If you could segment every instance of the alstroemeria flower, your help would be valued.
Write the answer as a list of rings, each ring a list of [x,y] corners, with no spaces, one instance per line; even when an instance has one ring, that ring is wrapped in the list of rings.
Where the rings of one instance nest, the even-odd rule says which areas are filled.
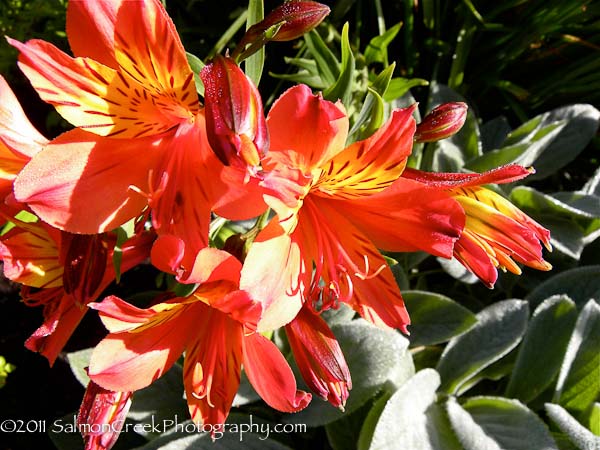
[[[0,75],[0,209],[4,209],[6,213],[10,214],[15,212],[6,209],[5,200],[12,198],[13,182],[18,174],[34,155],[40,151],[48,142],[32,125],[23,111],[19,102],[4,78]]]
[[[21,296],[28,306],[44,305],[44,322],[24,344],[28,349],[43,354],[52,365],[60,352],[87,311],[87,303],[96,300],[115,278],[115,271],[112,258],[116,237],[107,234],[99,235],[73,235],[53,228],[43,222],[27,223],[9,219],[18,224],[0,238],[0,258],[4,263],[4,274],[8,279],[22,284]],[[154,235],[148,232],[133,236],[122,247],[121,271],[125,272],[148,258]]]
[[[448,191],[463,208],[466,216],[465,228],[454,249],[456,259],[483,281],[491,289],[497,280],[497,268],[519,274],[521,270],[515,261],[539,270],[548,271],[553,267],[543,259],[541,242],[550,251],[550,232],[532,219],[498,193],[480,186],[487,184],[498,184],[507,183],[521,179],[530,174],[532,170],[516,165],[509,165],[481,174],[437,173],[430,173],[407,169],[402,176]]]
[[[110,450],[117,441],[132,402],[132,392],[115,392],[107,390],[90,381],[86,389],[77,417],[77,424],[85,443],[84,450]]]
[[[206,135],[204,113],[199,103],[192,72],[179,36],[159,0],[125,2],[117,0],[102,2],[89,0],[68,2],[67,33],[75,58],[69,56],[47,42],[34,39],[24,43],[8,39],[20,52],[19,65],[43,100],[53,105],[64,118],[77,127],[54,140],[25,167],[15,182],[15,195],[18,200],[27,203],[38,216],[55,227],[75,233],[98,233],[113,229],[137,216],[149,205],[152,209],[152,223],[159,234],[175,235],[184,245],[184,251],[173,260],[179,270],[189,270],[199,249],[207,245],[211,208],[232,220],[257,216],[266,207],[251,183],[244,183],[245,172],[223,166],[211,151]]]
[[[300,311],[295,318],[285,328],[287,337],[295,359],[303,378],[307,385],[323,399],[328,401],[334,406],[343,410],[352,385],[350,373],[345,359],[338,342],[327,324],[319,315],[312,312],[306,305]]]
[[[200,75],[205,88],[205,101],[206,123],[208,139],[215,153],[224,164],[238,166],[244,170],[255,171],[268,150],[269,140],[260,94],[254,84],[231,58],[221,56],[217,56],[203,68]]]
[[[224,423],[239,385],[242,364],[251,383],[264,400],[272,407],[280,411],[293,412],[304,408],[310,400],[310,394],[297,390],[293,374],[284,357],[272,342],[254,330],[263,307],[238,288],[241,264],[236,258],[220,250],[207,248],[199,252],[189,281],[200,283],[196,291],[186,298],[173,298],[146,309],[139,309],[115,297],[91,305],[99,314],[110,334],[97,346],[92,355],[89,371],[91,379],[102,387],[115,391],[134,391],[146,387],[166,372],[185,351],[184,368],[184,384],[190,413],[194,423],[219,424]]]
[[[269,153],[262,164],[266,174],[262,184],[272,192],[265,198],[278,215],[259,235],[250,249],[243,269],[241,286],[255,297],[265,300],[266,308],[259,329],[271,329],[291,322],[306,299],[314,309],[325,309],[344,301],[373,324],[406,330],[409,320],[397,284],[378,248],[394,251],[424,250],[438,256],[451,257],[453,245],[464,225],[464,214],[460,205],[447,194],[408,180],[399,180],[412,147],[415,124],[412,114],[414,107],[394,111],[388,121],[372,137],[345,147],[349,123],[344,109],[340,102],[335,104],[313,94],[307,86],[301,85],[287,91],[274,104],[267,117],[271,143]]]

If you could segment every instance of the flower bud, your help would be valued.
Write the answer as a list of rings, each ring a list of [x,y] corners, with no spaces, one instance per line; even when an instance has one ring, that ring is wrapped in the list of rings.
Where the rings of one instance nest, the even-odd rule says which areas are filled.
[[[337,340],[324,320],[318,315],[311,312],[307,307],[303,307],[294,320],[285,327],[287,337],[296,362],[304,380],[309,387],[322,398],[343,411],[347,397],[352,386],[350,373],[342,351]]]
[[[445,103],[436,107],[429,113],[417,127],[414,139],[419,143],[435,142],[449,137],[458,132],[462,127],[466,119],[468,106],[462,102],[453,102],[451,103]]]
[[[85,443],[85,450],[97,449],[106,450],[110,450],[114,445],[125,422],[125,419],[130,407],[132,394],[131,392],[114,392],[103,388],[92,381],[90,381],[86,390],[84,396],[77,418],[77,422],[78,428],[82,435]]]
[[[256,87],[231,58],[221,56],[217,56],[214,60],[205,66],[200,74],[205,88],[205,105],[206,125],[208,140],[216,156],[226,165],[238,166],[252,170],[256,169],[268,149],[269,139],[260,95]]]
[[[284,2],[284,3],[272,11],[261,21],[255,24],[249,28],[236,49],[236,55],[241,54],[243,59],[249,56],[269,41],[287,41],[295,39],[310,31],[320,24],[325,17],[330,13],[330,8],[320,3],[312,1],[294,0]],[[251,47],[245,49],[249,43]]]

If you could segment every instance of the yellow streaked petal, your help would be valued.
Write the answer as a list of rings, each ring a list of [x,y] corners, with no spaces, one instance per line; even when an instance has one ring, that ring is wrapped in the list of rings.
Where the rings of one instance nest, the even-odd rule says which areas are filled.
[[[139,83],[128,75],[117,71],[88,58],[72,58],[50,44],[42,41],[34,40],[23,44],[17,41],[9,40],[11,44],[21,51],[19,65],[43,100],[55,106],[58,112],[68,121],[78,127],[98,135],[123,138],[131,138],[158,134],[170,129],[183,121],[192,119],[192,104],[197,108],[197,96],[188,100],[189,105],[171,93],[157,91],[148,85]],[[190,72],[190,85],[194,75]]]
[[[389,121],[368,139],[354,143],[337,155],[322,167],[322,173],[320,178],[313,188],[313,192],[319,195],[328,197],[334,194],[336,198],[353,198],[377,193],[388,187],[402,174],[408,157],[412,150],[415,122],[412,116],[413,107],[395,111]]]

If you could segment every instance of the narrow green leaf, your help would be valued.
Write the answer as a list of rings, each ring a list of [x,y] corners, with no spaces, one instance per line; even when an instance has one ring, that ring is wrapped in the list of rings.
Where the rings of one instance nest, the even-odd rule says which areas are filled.
[[[409,79],[400,77],[396,77],[391,79],[389,86],[383,97],[386,102],[391,102],[405,95],[411,88],[419,86],[426,86],[430,83],[427,80],[418,78],[413,78]]]
[[[398,23],[380,35],[375,37],[370,41],[365,50],[364,54],[367,65],[374,63],[380,63],[387,67],[388,65],[388,56],[387,49],[389,45],[396,36],[400,30],[402,23]]]
[[[475,397],[467,400],[461,407],[454,398],[450,398],[447,403],[447,409],[451,424],[464,450],[530,450],[534,449],[559,450],[544,422],[536,415],[519,401],[498,397]]]
[[[368,122],[367,130],[361,136],[361,140],[369,136],[380,127],[383,122],[384,116],[384,109],[385,105],[381,96],[385,93],[389,85],[392,74],[396,64],[392,64],[382,71],[373,82],[369,89],[363,105],[354,124],[348,134],[349,136],[347,142],[350,143],[359,139],[353,139],[353,135],[358,132],[363,125]]]
[[[511,351],[520,341],[525,331],[528,317],[528,303],[520,300],[505,300],[494,304],[486,308],[477,314],[478,323],[464,334],[452,339],[447,346],[437,366],[438,371],[442,379],[441,390],[451,394],[458,392],[463,384],[479,372]]]
[[[593,406],[590,412],[588,421],[589,425],[589,430],[597,436],[600,436],[600,403],[596,402]]]
[[[505,393],[507,397],[516,398],[527,403],[535,398],[551,385],[560,369],[560,365],[575,323],[577,314],[575,303],[566,296],[553,296],[541,303],[534,312],[519,351],[516,364],[511,376]]]
[[[121,273],[122,251],[122,247],[125,242],[131,237],[135,234],[135,218],[129,221],[120,227],[116,229],[117,238],[113,252],[113,264],[115,272],[115,279],[118,284],[120,281]]]
[[[349,25],[347,22],[342,29],[341,40],[341,56],[342,58],[340,74],[335,83],[323,92],[323,97],[331,101],[337,101],[339,98],[347,108],[350,104],[352,94],[352,90],[355,74],[355,59],[350,47],[349,38]]]
[[[454,53],[452,59],[452,63],[448,80],[448,86],[453,89],[457,89],[462,85],[464,77],[465,66],[469,56],[474,35],[477,30],[476,26],[471,25],[472,20],[466,20],[465,25],[460,30],[458,34]]]
[[[544,299],[554,295],[563,295],[567,296],[576,303],[578,309],[582,309],[589,299],[600,299],[600,265],[595,265],[591,266],[584,266],[560,272],[543,282],[527,295],[526,298],[533,307],[537,307]]]
[[[600,390],[600,339],[600,305],[593,300],[589,300],[582,310],[579,316],[567,348],[556,386],[554,398],[554,402],[559,403],[567,409],[581,413],[588,409],[598,397]]]
[[[339,77],[340,73],[340,63],[324,42],[316,30],[313,30],[309,33],[304,35],[305,41],[310,53],[313,57],[315,59],[320,76],[326,86],[330,86],[334,84]]]
[[[347,413],[351,413],[367,402],[371,398],[387,383],[399,384],[402,380],[394,380],[400,372],[411,375],[415,371],[408,350],[408,341],[399,332],[380,329],[360,319],[353,321],[332,326],[332,330],[339,342],[350,370],[353,386],[345,408]],[[344,413],[334,408],[328,402],[315,398],[307,408],[295,414],[284,416],[284,422],[303,423],[310,427],[328,424],[342,417]]]
[[[197,93],[201,96],[204,96],[204,87],[201,79],[199,74],[205,65],[203,61],[196,56],[188,52],[186,52],[187,59],[191,69],[194,75],[194,80]]]
[[[579,450],[596,450],[600,449],[600,437],[594,435],[584,427],[563,408],[559,405],[546,402],[545,407],[548,416],[556,426],[568,436],[571,442],[576,445]]]
[[[263,72],[265,56],[265,50],[263,46],[253,54],[244,60],[244,69],[247,76],[258,86]],[[264,18],[264,9],[263,0],[249,0],[248,13],[246,24],[246,30]]]
[[[404,291],[402,295],[411,318],[409,342],[412,347],[439,344],[467,331],[477,322],[475,315],[467,309],[446,296],[432,292],[418,291]]]

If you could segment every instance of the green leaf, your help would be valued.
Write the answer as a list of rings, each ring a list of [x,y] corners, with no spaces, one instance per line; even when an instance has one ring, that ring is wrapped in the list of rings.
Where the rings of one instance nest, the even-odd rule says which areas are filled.
[[[527,167],[533,165],[537,159],[550,145],[566,125],[565,123],[551,124],[537,132],[533,137],[526,137],[525,143],[521,141],[515,144],[504,147],[500,149],[488,151],[477,158],[470,161],[465,165],[467,169],[477,172],[483,172],[504,165],[511,163],[522,165]]]
[[[382,413],[393,393],[391,392],[384,392],[382,396],[377,399],[373,404],[362,424],[356,445],[357,450],[367,450],[372,442],[373,435],[376,426]]]
[[[358,140],[351,137],[368,121],[368,125],[361,137],[363,139],[368,137],[378,129],[383,122],[384,116],[384,103],[381,97],[388,87],[395,66],[393,63],[380,73],[368,89],[368,92],[360,112],[354,124],[348,133],[349,137],[347,141]]]
[[[480,282],[479,278],[472,272],[464,266],[455,258],[449,259],[437,257],[437,261],[446,273],[455,279],[463,283],[468,284],[474,284]]]
[[[546,426],[541,419],[519,401],[498,397],[475,397],[469,399],[461,406],[454,398],[450,398],[447,403],[447,409],[451,424],[464,450],[531,450],[536,449],[559,450]]]
[[[411,318],[409,342],[412,347],[438,344],[447,341],[453,337],[463,333],[472,327],[477,321],[474,314],[448,297],[433,292],[417,291],[404,291],[402,295]]]
[[[134,393],[128,417],[139,423],[146,424],[165,423],[177,417],[182,418],[188,417],[189,413],[187,404],[184,398],[183,377],[182,366],[175,364],[163,375],[146,388],[139,390]],[[146,433],[139,433],[148,439],[159,436],[166,430],[160,429],[157,433],[150,424],[147,428],[139,427],[143,431],[150,430]]]
[[[402,23],[398,23],[380,35],[375,37],[370,41],[365,50],[364,54],[367,66],[373,63],[380,63],[387,67],[388,63],[388,56],[387,49],[389,45],[396,36],[400,30]]]
[[[316,63],[318,71],[323,82],[326,86],[330,86],[334,84],[340,75],[340,63],[324,42],[316,30],[312,30],[310,33],[303,35],[307,46]]]
[[[350,104],[352,94],[353,80],[354,82],[355,59],[350,47],[349,38],[349,26],[347,22],[342,29],[341,42],[341,54],[342,60],[340,73],[335,83],[323,92],[323,97],[328,100],[333,101],[340,99],[347,108]]]
[[[400,77],[390,79],[390,83],[388,88],[383,96],[384,101],[391,102],[405,95],[411,88],[419,86],[426,86],[430,83],[427,80],[418,78],[413,78],[409,79]]]
[[[477,314],[478,323],[466,333],[451,340],[444,351],[438,364],[437,369],[442,379],[441,391],[454,394],[460,391],[461,387],[479,372],[511,351],[520,341],[525,331],[528,317],[528,303],[520,300],[505,300],[494,304],[486,308]]]
[[[265,48],[263,46],[253,54],[244,60],[244,66],[245,74],[258,86],[263,72],[265,56]],[[264,19],[264,9],[263,0],[249,0],[248,13],[246,24],[246,29],[259,22]]]
[[[589,408],[598,397],[600,389],[600,305],[593,300],[589,300],[581,312],[568,345],[558,379],[553,401],[560,404],[570,410],[583,412]]]
[[[455,438],[439,405],[435,404],[436,396],[436,390],[440,384],[440,376],[432,369],[425,369],[417,373],[402,386],[388,401],[376,425],[369,448],[371,450],[385,450],[399,447],[414,450],[460,450],[460,446]]]
[[[577,157],[585,148],[596,133],[600,119],[600,111],[590,105],[584,104],[576,104],[555,109],[543,115],[540,126],[565,120],[566,125],[552,143],[535,162],[536,173],[526,179],[529,181],[544,178],[553,174]]]
[[[199,75],[201,71],[205,65],[203,61],[196,56],[188,52],[186,52],[187,59],[192,71],[194,75],[194,80],[197,93],[201,96],[204,96],[204,87],[201,79]]]
[[[385,392],[373,402],[368,402],[358,409],[350,414],[346,414],[340,419],[325,426],[325,430],[327,434],[327,439],[333,450],[343,450],[354,449],[360,446],[360,435],[366,421],[378,404],[382,404],[382,409],[392,393]],[[379,418],[378,414],[375,420]],[[380,408],[379,414],[382,412]]]
[[[89,384],[89,378],[85,369],[85,368],[89,366],[91,355],[94,349],[92,348],[89,348],[81,350],[75,352],[67,353],[66,357],[72,372],[76,379],[85,387]]]
[[[387,384],[397,386],[414,373],[414,367],[408,351],[408,340],[395,331],[380,329],[361,319],[357,319],[350,322],[335,325],[331,328],[339,343],[345,357],[351,373],[353,386],[345,408],[347,413],[354,411],[364,404]],[[283,416],[285,422],[306,424],[310,427],[325,425],[342,417],[345,414],[321,399],[314,398],[310,405],[304,410],[294,414]]]
[[[510,199],[514,204],[537,218],[551,231],[551,244],[563,253],[574,259],[579,259],[586,244],[586,228],[592,235],[596,232],[593,222],[597,217],[598,210],[597,199],[593,196],[588,196],[576,193],[547,195],[528,187],[520,186],[511,190]]]
[[[519,351],[515,367],[510,378],[505,394],[507,397],[516,398],[527,403],[535,398],[551,385],[559,371],[563,356],[567,347],[577,316],[575,303],[566,296],[553,296],[541,303],[534,312]]]
[[[483,124],[480,128],[481,138],[483,150],[484,153],[501,147],[505,141],[511,130],[511,129],[505,116],[500,116]]]
[[[589,428],[595,435],[600,436],[600,403],[594,403],[589,415]]]
[[[579,450],[596,450],[600,448],[600,438],[596,436],[584,427],[563,408],[558,405],[546,402],[545,407],[548,416],[556,426],[568,436],[571,442],[576,445]]]
[[[135,234],[135,223],[136,219],[134,218],[129,221],[116,229],[117,238],[114,249],[113,254],[113,264],[115,271],[115,280],[118,284],[120,281],[121,273],[122,251],[122,247],[125,242],[131,237]]]
[[[590,195],[600,196],[600,166],[594,174],[586,183],[582,189],[582,193]]]
[[[550,296],[564,294],[574,301],[580,310],[591,299],[600,299],[600,265],[593,266],[584,266],[564,271],[553,276],[539,285],[525,297],[534,308],[542,302],[542,301]]]
[[[331,308],[321,313],[321,317],[325,320],[330,327],[337,324],[348,323],[353,319],[356,314],[356,312],[351,308],[344,303],[340,303],[338,309]]]
[[[261,398],[260,396],[255,390],[248,379],[244,371],[242,370],[241,378],[239,387],[235,397],[232,404],[233,407],[237,407],[241,406],[260,400]]]

